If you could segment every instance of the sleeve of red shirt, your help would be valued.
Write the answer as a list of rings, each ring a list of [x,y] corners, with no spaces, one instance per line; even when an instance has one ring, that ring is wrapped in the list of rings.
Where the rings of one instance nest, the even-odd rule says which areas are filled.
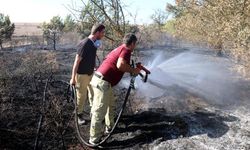
[[[119,57],[125,59],[128,65],[130,63],[130,59],[131,53],[130,51],[124,48],[123,48],[121,53],[120,53]]]

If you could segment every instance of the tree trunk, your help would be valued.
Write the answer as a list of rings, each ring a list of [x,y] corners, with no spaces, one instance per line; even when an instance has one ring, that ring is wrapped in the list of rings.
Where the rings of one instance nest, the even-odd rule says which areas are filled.
[[[56,41],[55,39],[53,43],[55,43],[53,45],[53,49],[56,50]]]
[[[2,45],[2,41],[0,41],[0,50],[4,49],[3,48]]]
[[[53,33],[53,47],[55,51],[56,49],[56,33]]]

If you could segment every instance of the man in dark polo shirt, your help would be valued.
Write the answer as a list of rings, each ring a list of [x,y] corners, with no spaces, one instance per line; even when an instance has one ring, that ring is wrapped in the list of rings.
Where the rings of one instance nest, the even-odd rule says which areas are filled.
[[[77,47],[77,52],[74,63],[72,71],[72,76],[70,82],[71,85],[75,85],[76,89],[77,98],[78,118],[78,123],[84,125],[85,121],[82,117],[81,119],[82,115],[83,109],[87,99],[87,93],[89,93],[89,99],[93,94],[93,90],[90,84],[88,83],[91,81],[92,75],[94,71],[96,56],[96,52],[98,47],[95,43],[95,41],[99,40],[104,37],[105,26],[102,24],[96,24],[92,27],[91,32],[91,34],[80,42]],[[90,104],[92,103],[90,99]],[[86,91],[88,90],[89,92]]]
[[[112,91],[112,87],[116,85],[121,79],[124,73],[127,72],[137,75],[141,70],[137,68],[133,68],[129,65],[130,61],[131,54],[135,48],[137,39],[134,34],[126,34],[123,40],[123,44],[109,53],[103,62],[95,73],[92,79],[90,84],[92,85],[94,93],[93,105],[91,109],[92,117],[91,116],[90,136],[89,143],[94,144],[99,142],[102,135],[102,122],[105,118],[106,131],[110,130],[114,124],[114,115],[115,101],[114,96]]]

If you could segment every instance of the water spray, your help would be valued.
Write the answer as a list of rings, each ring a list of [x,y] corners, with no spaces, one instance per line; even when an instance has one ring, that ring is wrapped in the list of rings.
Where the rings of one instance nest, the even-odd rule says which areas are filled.
[[[184,52],[168,59],[164,58],[162,53],[155,58],[154,60],[147,65],[153,73],[148,80],[149,85],[145,86],[139,83],[140,85],[138,96],[143,97],[149,99],[155,98],[163,95],[170,89],[176,86],[182,88],[191,93],[201,98],[208,103],[218,106],[225,106],[225,104],[234,104],[239,97],[238,79],[238,75],[230,69],[233,68],[233,64],[226,58],[219,58],[212,55],[192,52]],[[175,91],[178,92],[178,90]]]

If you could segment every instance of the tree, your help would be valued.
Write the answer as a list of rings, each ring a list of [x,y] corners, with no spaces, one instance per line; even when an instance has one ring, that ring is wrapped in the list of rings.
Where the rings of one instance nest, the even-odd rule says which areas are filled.
[[[67,15],[64,21],[64,30],[63,28],[64,32],[67,32],[74,31],[76,26],[75,20],[73,19],[71,15]]]
[[[83,6],[78,10],[72,8],[70,9],[77,13],[81,13],[74,16],[79,16],[78,32],[82,35],[85,36],[89,35],[90,31],[91,28],[93,24],[98,22],[100,23],[104,23],[106,27],[107,25],[105,36],[109,40],[105,43],[109,43],[106,45],[110,45],[113,47],[119,44],[121,39],[122,39],[126,32],[130,32],[137,31],[135,26],[129,25],[129,21],[127,21],[124,14],[124,9],[123,11],[124,6],[122,6],[121,0],[88,0],[87,2],[82,0]],[[110,48],[105,47],[109,50]]]
[[[175,19],[170,19],[172,20],[169,20],[165,23],[164,28],[164,29],[166,32],[171,34],[174,35],[176,31],[175,30],[174,26],[175,22]]]
[[[50,21],[49,23],[43,23],[42,27],[43,31],[43,34],[46,39],[48,43],[53,43],[53,49],[56,50],[56,42],[59,40],[64,28],[64,25],[62,19],[61,20],[60,16],[54,16]]]
[[[249,18],[250,10],[250,0],[178,0],[178,5],[174,6],[169,4],[167,6],[167,11],[172,12],[175,16],[175,27],[177,36],[180,36],[189,40],[206,42],[217,50],[219,55],[223,51],[234,58],[239,62],[244,65],[250,70],[250,30],[250,22]]]
[[[168,14],[165,12],[159,9],[155,11],[153,15],[151,15],[151,18],[158,27],[160,29],[163,25],[164,27],[164,23],[165,25],[167,18],[168,20]]]
[[[6,40],[12,39],[11,38],[11,37],[14,31],[15,27],[16,26],[12,23],[11,22],[9,18],[9,16],[3,16],[5,15],[0,13],[0,49],[4,48],[2,47],[2,43]]]

